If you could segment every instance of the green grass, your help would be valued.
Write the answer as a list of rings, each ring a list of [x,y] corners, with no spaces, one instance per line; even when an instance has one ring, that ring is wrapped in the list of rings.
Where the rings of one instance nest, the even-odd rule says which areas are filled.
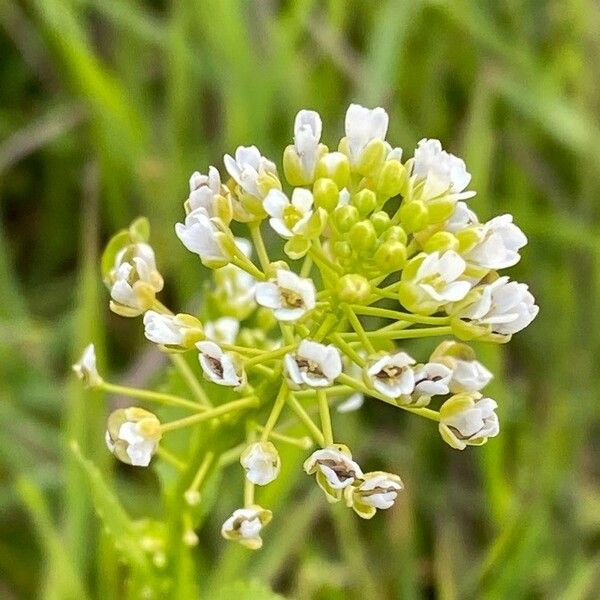
[[[132,377],[137,353],[145,348],[139,322],[111,316],[97,268],[98,252],[108,236],[140,213],[150,218],[161,271],[166,274],[169,304],[182,308],[195,300],[203,273],[173,235],[191,171],[221,164],[222,153],[255,142],[267,156],[276,157],[290,138],[293,116],[302,107],[320,110],[329,143],[341,134],[345,109],[350,100],[386,106],[391,118],[389,137],[409,153],[421,137],[436,137],[467,161],[478,195],[471,204],[481,217],[510,211],[531,239],[513,276],[529,282],[541,308],[539,319],[505,348],[479,347],[482,359],[497,374],[489,393],[499,401],[503,433],[483,447],[459,453],[444,446],[432,425],[378,404],[339,420],[360,459],[402,474],[407,488],[396,508],[366,524],[349,518],[351,513],[328,509],[310,481],[288,469],[264,497],[280,516],[267,533],[265,548],[254,555],[219,540],[217,527],[235,503],[237,482],[223,481],[211,515],[202,518],[201,545],[177,564],[182,580],[197,578],[217,598],[268,598],[264,585],[297,600],[417,598],[553,598],[581,600],[600,596],[600,489],[598,481],[600,310],[600,8],[593,0],[298,1],[187,0],[179,2],[100,0],[0,0],[0,504],[0,596],[4,598],[123,598],[123,569],[117,562],[111,538],[94,514],[98,510],[112,514],[112,527],[129,530],[133,519],[157,516],[155,475],[118,468],[103,447],[105,400],[73,383],[68,367],[86,342],[95,340],[103,365],[117,377]],[[148,379],[162,381],[160,361],[145,354]],[[249,577],[259,581],[253,591],[221,587]],[[301,465],[302,452],[289,450],[286,463]],[[126,512],[110,510],[115,489]],[[130,560],[146,568],[132,546]],[[84,458],[68,450],[75,439]]]

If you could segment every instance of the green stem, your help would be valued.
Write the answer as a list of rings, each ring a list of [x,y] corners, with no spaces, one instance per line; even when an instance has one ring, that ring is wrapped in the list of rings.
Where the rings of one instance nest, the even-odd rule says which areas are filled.
[[[370,354],[375,354],[375,349],[372,343],[369,338],[368,338],[364,329],[358,318],[352,308],[351,308],[346,304],[342,304],[341,307],[349,321],[352,327],[359,337],[366,349]]]
[[[218,345],[224,350],[229,351],[236,352],[240,354],[244,354],[244,353],[256,356],[263,354],[266,351],[255,348],[241,346],[237,345],[218,342]]]
[[[285,405],[288,392],[288,387],[286,382],[284,381],[275,400],[270,414],[263,429],[262,427],[261,441],[267,441],[280,416],[284,406]]]
[[[212,409],[203,411],[201,414],[195,415],[174,421],[161,425],[161,429],[162,433],[179,429],[200,423],[223,415],[227,413],[258,406],[259,402],[257,396],[250,396],[245,398],[227,403]]]
[[[186,467],[185,462],[181,460],[163,447],[159,445],[157,452],[159,457],[179,471],[183,471]]]
[[[343,396],[353,392],[353,389],[347,386],[343,385],[336,385],[324,389],[325,393],[329,396]],[[312,398],[316,397],[316,389],[308,389],[294,392],[294,395],[298,398]]]
[[[352,361],[362,368],[366,365],[365,359],[358,354],[342,337],[343,334],[338,333],[334,333],[329,335],[329,337],[346,355],[350,357]]]
[[[181,375],[189,389],[200,404],[206,407],[211,407],[212,404],[206,393],[185,358],[180,354],[169,354],[170,359]]]
[[[244,506],[247,508],[254,504],[254,496],[255,484],[253,483],[246,477],[244,483]]]
[[[324,444],[328,446],[333,444],[333,435],[331,419],[326,393],[323,389],[317,389],[317,397],[319,408],[321,426],[323,430]]]
[[[303,437],[299,438],[286,435],[273,430],[268,433],[268,438],[275,440],[295,446],[305,450],[310,449],[313,443],[310,437]],[[265,428],[259,425],[257,428],[259,432],[263,433]]]
[[[292,351],[296,348],[296,344],[291,344],[271,351],[265,352],[260,355],[247,360],[244,364],[245,367],[248,368],[261,363],[271,360],[279,358]]]
[[[442,317],[426,316],[386,309],[377,307],[367,306],[351,305],[352,310],[357,314],[369,316],[379,317],[387,319],[393,319],[425,324],[440,325],[444,325],[450,323],[450,317]]]
[[[204,481],[213,462],[214,462],[215,456],[214,452],[207,452],[202,461],[188,489],[185,493],[186,498],[190,504],[196,504],[199,500],[198,491]],[[196,500],[194,502],[189,500]]]
[[[369,338],[384,339],[392,340],[397,339],[413,339],[451,335],[453,329],[449,326],[441,326],[437,327],[412,329],[397,331],[393,330],[381,331],[373,331],[365,332]],[[355,332],[337,334],[343,339],[355,341],[359,338]]]
[[[262,268],[265,272],[269,268],[270,262],[260,228],[260,222],[256,221],[248,223],[251,235]]]
[[[289,393],[287,401],[290,407],[299,419],[305,426],[317,444],[324,448],[325,442],[323,434],[319,428],[315,424],[304,408],[296,398],[293,393]]]
[[[307,254],[304,259],[301,267],[300,274],[301,277],[306,278],[309,276],[312,269],[313,263],[311,256]]]
[[[206,409],[194,402],[174,395],[140,389],[109,383],[105,381],[96,387],[98,389],[107,392],[158,403],[171,406],[178,406],[196,412],[204,413]]]
[[[232,256],[231,263],[245,271],[251,275],[256,279],[263,281],[267,279],[266,275],[261,271],[248,259],[244,255],[243,259],[238,256]]]

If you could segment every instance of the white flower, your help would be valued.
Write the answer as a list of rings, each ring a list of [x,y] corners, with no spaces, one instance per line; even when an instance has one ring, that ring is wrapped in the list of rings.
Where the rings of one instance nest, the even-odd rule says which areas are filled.
[[[354,487],[348,487],[344,491],[347,506],[352,507],[359,516],[366,519],[372,518],[375,514],[377,509],[384,510],[391,508],[394,504],[399,492],[405,487],[398,475],[379,471],[368,473],[364,475],[364,480]]]
[[[300,318],[308,311],[314,308],[316,304],[316,292],[314,284],[311,279],[301,277],[290,271],[280,268],[276,273],[275,281],[256,283],[255,294],[257,303],[262,306],[273,309],[275,317],[281,321],[294,321]]]
[[[415,381],[414,395],[431,397],[437,395],[445,395],[449,393],[449,385],[452,375],[452,370],[440,363],[430,362],[416,368],[414,373]]]
[[[234,344],[240,329],[240,321],[232,317],[222,317],[214,321],[207,322],[204,327],[205,334],[207,338],[217,343]]]
[[[366,369],[366,377],[375,390],[384,395],[391,398],[395,398],[405,395],[409,395],[413,392],[415,384],[414,372],[411,365],[415,364],[414,359],[404,352],[400,352],[393,354],[387,354],[376,360]]]
[[[494,218],[481,227],[482,240],[462,256],[469,262],[474,263],[482,267],[495,270],[509,267],[514,265],[520,260],[519,249],[527,244],[527,239],[519,227],[513,224],[513,217],[509,213]]]
[[[302,235],[305,231],[313,214],[313,197],[312,192],[304,188],[295,188],[292,194],[291,202],[283,192],[277,189],[271,189],[262,203],[265,210],[271,217],[269,221],[272,228],[281,236],[285,238],[290,238],[296,235]]]
[[[493,377],[492,373],[483,365],[476,360],[474,351],[467,345],[459,342],[447,340],[439,344],[430,357],[430,361],[443,364],[451,370],[452,374],[449,384],[449,388],[451,393],[455,394],[463,392],[476,392],[482,389],[490,382]]]
[[[297,385],[305,384],[311,387],[327,387],[342,373],[342,364],[339,350],[333,345],[326,346],[319,343],[307,340],[303,340],[299,345],[295,353],[286,354],[284,362],[287,373],[292,382]]]
[[[513,334],[527,327],[537,315],[539,309],[532,294],[530,293],[526,284],[510,281],[508,277],[504,276],[490,284],[476,288],[477,295],[474,301],[458,311],[454,316],[471,321],[476,325],[489,326],[493,332],[508,335]]]
[[[215,216],[214,207],[214,199],[216,195],[221,194],[221,179],[218,170],[214,167],[210,165],[208,175],[199,174],[196,170],[189,179],[190,193],[185,207],[188,214],[199,208],[203,208],[211,218]]]
[[[208,212],[203,208],[197,208],[185,217],[185,222],[175,224],[175,230],[177,235],[185,247],[190,251],[198,255],[203,262],[208,261],[216,261],[221,262],[226,259],[222,249],[217,240],[218,229],[209,216]]]
[[[449,232],[456,233],[465,229],[473,225],[478,225],[479,223],[477,216],[472,210],[468,208],[467,203],[460,201],[456,203],[453,213],[445,225],[444,229]]]
[[[247,479],[251,482],[258,485],[266,485],[276,479],[280,472],[281,462],[279,455],[275,447],[272,443],[268,442],[256,442],[251,444],[245,449],[240,458],[240,463],[245,470]]]
[[[362,479],[363,475],[361,468],[352,458],[350,451],[343,445],[332,445],[314,452],[305,462],[303,466],[306,473],[310,475],[315,474],[318,485],[322,488],[330,502],[340,501],[343,489],[354,484],[357,479]]]
[[[371,141],[376,140],[384,141],[387,131],[389,119],[385,110],[379,107],[372,109],[366,108],[357,104],[351,104],[346,112],[345,123],[345,129],[348,147],[350,162],[355,164],[359,161],[363,152]]]
[[[192,345],[198,338],[202,336],[202,327],[200,322],[190,315],[183,314],[173,315],[163,314],[149,309],[144,315],[145,338],[154,343],[169,347],[179,347],[184,348]]]
[[[472,282],[460,279],[465,274],[466,264],[459,254],[454,251],[450,250],[443,253],[435,252],[428,254],[422,254],[409,261],[402,273],[402,280],[399,287],[399,300],[409,311],[426,314],[431,314],[437,311],[443,306],[464,298],[472,288]]]
[[[277,177],[277,173],[275,164],[261,155],[259,150],[254,146],[245,147],[241,146],[236,149],[235,155],[235,159],[229,155],[225,155],[224,160],[225,167],[229,174],[246,193],[257,197],[262,198],[260,182],[260,175],[267,174]]]
[[[309,180],[313,179],[318,156],[319,144],[322,131],[322,124],[320,116],[317,112],[309,110],[300,110],[296,116],[294,126],[294,146],[302,167],[304,176]]]
[[[341,413],[345,413],[352,412],[358,410],[363,406],[364,402],[364,395],[358,392],[351,395],[341,403],[337,407],[337,412]]]
[[[271,511],[264,509],[256,505],[236,510],[233,513],[224,523],[221,530],[221,534],[225,539],[237,541],[248,548],[254,550],[262,547],[263,542],[260,536],[263,527],[270,522],[272,515]]]
[[[471,180],[471,176],[467,171],[463,160],[443,150],[440,141],[436,139],[421,139],[414,153],[413,175],[418,179],[424,180],[427,188],[426,197],[433,198],[445,193],[450,193],[457,199],[464,199],[474,196],[474,192],[463,192]]]
[[[105,438],[108,449],[121,461],[134,466],[148,466],[152,457],[158,449],[158,445],[161,438],[160,422],[153,413],[137,407],[131,407],[124,409],[118,409],[109,416]]]
[[[444,403],[440,409],[440,418],[439,429],[443,439],[454,448],[462,450],[468,445],[481,445],[486,442],[487,438],[496,436],[499,432],[499,423],[495,411],[497,404],[494,400],[487,398],[481,399],[481,394],[459,394],[452,397]]]
[[[97,370],[95,348],[94,344],[89,344],[85,349],[79,361],[72,366],[73,370],[86,387],[93,388],[101,384],[103,381]]]
[[[232,353],[225,352],[215,343],[210,341],[197,342],[196,346],[200,352],[199,361],[205,375],[209,380],[219,385],[228,386],[239,388],[245,383],[246,377],[243,370]]]
[[[123,316],[137,316],[149,308],[154,300],[156,293],[162,290],[163,280],[156,267],[155,255],[151,246],[145,243],[135,243],[125,247],[116,255],[114,267],[109,276],[109,284],[112,301],[110,305],[112,311]]]

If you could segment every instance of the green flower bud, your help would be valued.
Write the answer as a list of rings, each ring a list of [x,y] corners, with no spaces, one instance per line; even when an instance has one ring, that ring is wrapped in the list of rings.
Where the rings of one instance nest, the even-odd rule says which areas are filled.
[[[370,219],[375,227],[376,232],[380,235],[389,228],[391,223],[391,219],[389,215],[384,211],[377,211],[371,215]]]
[[[356,304],[361,304],[367,302],[371,294],[371,285],[367,279],[364,276],[356,274],[347,274],[339,278],[336,285],[336,291],[340,301]]]
[[[284,246],[284,250],[287,256],[293,260],[297,260],[305,256],[310,248],[310,241],[305,237],[299,236],[295,236],[288,240]]]
[[[327,178],[331,179],[335,182],[339,189],[346,187],[350,179],[350,166],[349,161],[346,155],[339,152],[331,152],[321,157],[317,164],[316,173],[316,178]]]
[[[376,191],[385,197],[390,198],[400,194],[407,180],[407,173],[406,169],[399,160],[389,160],[384,163],[378,178]]]
[[[445,198],[441,198],[428,201],[427,205],[429,213],[429,224],[437,224],[446,221],[453,213],[456,205],[456,201]]]
[[[374,210],[377,204],[377,198],[375,192],[369,189],[363,189],[355,194],[352,199],[353,204],[355,205],[362,216],[365,216],[370,213]]]
[[[363,220],[353,225],[349,233],[349,240],[355,250],[360,253],[363,253],[371,251],[375,245],[377,240],[377,235],[373,223],[369,220]]]
[[[377,266],[384,272],[391,272],[399,270],[403,267],[407,259],[407,250],[405,245],[399,241],[389,240],[380,245],[374,256]]]
[[[362,152],[359,160],[355,166],[355,170],[359,173],[365,176],[373,176],[381,169],[388,151],[383,140],[375,139],[368,143]]]
[[[283,156],[283,167],[285,178],[291,186],[300,186],[309,185],[311,182],[306,176],[299,156],[294,145],[290,145],[285,148]]]
[[[406,244],[408,237],[406,233],[403,228],[397,225],[391,225],[381,236],[382,241],[386,241],[393,240]]]
[[[339,241],[334,244],[334,252],[337,257],[342,258],[350,258],[353,253],[352,247],[350,243],[346,241]]]
[[[356,223],[359,221],[360,217],[358,209],[352,205],[343,205],[336,208],[333,214],[334,221],[337,229],[342,233],[348,232],[352,227]]]
[[[313,194],[315,206],[325,209],[328,213],[333,211],[337,207],[339,200],[339,190],[336,184],[332,179],[326,178],[320,178],[315,181],[313,188]]]
[[[427,253],[432,253],[438,251],[443,252],[449,250],[457,251],[459,247],[459,243],[456,237],[452,233],[444,231],[439,231],[431,236],[423,246],[423,250]]]
[[[406,232],[411,233],[419,231],[426,227],[429,222],[429,218],[428,205],[421,201],[416,200],[407,203],[403,203],[400,209],[400,215],[402,226]]]

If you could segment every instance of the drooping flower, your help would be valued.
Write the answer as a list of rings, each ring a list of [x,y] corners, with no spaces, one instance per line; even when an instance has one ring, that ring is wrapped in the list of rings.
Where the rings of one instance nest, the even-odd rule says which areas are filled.
[[[509,335],[516,333],[529,325],[537,315],[539,309],[532,294],[530,293],[526,284],[510,281],[506,275],[487,285],[478,286],[458,307],[458,311],[450,310],[454,316],[464,320],[477,327],[488,329],[495,333]]]
[[[205,334],[208,339],[217,343],[234,344],[240,329],[240,321],[232,317],[222,317],[214,321],[207,322],[204,327]]]
[[[199,352],[199,361],[205,375],[208,380],[219,385],[241,388],[246,383],[246,376],[244,371],[236,356],[232,353],[223,351],[218,344],[211,341],[202,341],[195,344]]]
[[[398,475],[379,471],[366,473],[357,485],[344,488],[344,494],[347,506],[352,508],[359,516],[365,519],[371,519],[376,513],[377,509],[384,510],[391,508],[394,504],[399,492],[404,488],[403,482]]]
[[[276,448],[270,441],[265,442],[256,442],[249,445],[240,456],[240,463],[245,470],[247,479],[252,483],[263,486],[268,484],[275,480],[279,474],[281,466],[281,461]]]
[[[325,345],[309,340],[303,340],[294,353],[285,354],[284,363],[289,379],[297,386],[305,384],[311,387],[327,387],[342,373],[342,364],[339,350],[333,345]]]
[[[152,413],[136,406],[123,409],[117,409],[108,417],[107,429],[105,439],[108,449],[122,462],[135,466],[148,466],[158,447],[161,437],[160,420]]]
[[[476,245],[463,254],[466,261],[488,269],[501,269],[513,266],[520,260],[519,250],[527,244],[527,239],[519,227],[513,224],[513,217],[509,213],[494,218],[477,228],[481,239]]]
[[[110,307],[112,311],[120,315],[129,317],[138,316],[150,308],[155,299],[156,293],[163,289],[163,279],[156,267],[155,256],[152,247],[145,243],[135,243],[126,246],[116,254],[114,266],[108,277],[111,297]]]
[[[245,147],[241,146],[236,149],[235,158],[226,153],[224,160],[225,167],[229,174],[246,194],[260,198],[264,198],[273,185],[265,185],[264,179],[277,180],[277,170],[275,164],[261,155],[259,150],[254,146]]]
[[[407,264],[402,273],[402,280],[399,290],[399,297],[402,304],[407,308],[417,313],[428,314],[435,312],[445,305],[465,298],[472,286],[471,282],[461,279],[465,272],[466,264],[462,257],[454,251],[450,250],[443,253],[435,252],[428,254],[421,253]]]
[[[356,480],[362,479],[363,475],[361,468],[353,459],[348,447],[341,445],[332,445],[314,452],[305,462],[303,468],[308,475],[316,474],[317,483],[325,493],[329,502],[338,502],[341,498],[344,488],[353,485]]]
[[[467,171],[463,160],[442,149],[441,141],[434,139],[424,139],[420,140],[414,154],[413,175],[419,180],[424,180],[426,190],[423,195],[428,198],[433,198],[445,194],[451,194],[456,199],[464,199],[474,196],[475,192],[463,192],[471,180],[471,176]]]
[[[89,344],[84,350],[79,361],[72,366],[72,369],[87,388],[94,388],[101,384],[103,381],[97,370],[95,347],[94,344]]]
[[[414,369],[415,386],[412,395],[411,403],[419,406],[423,406],[429,403],[430,397],[438,395],[445,395],[449,393],[449,385],[452,375],[452,370],[443,364],[434,362],[430,362],[419,366]]]
[[[490,382],[493,377],[491,372],[475,358],[475,353],[470,347],[465,344],[453,341],[443,341],[432,354],[430,360],[436,362],[442,363],[452,370],[452,375],[449,384],[449,389],[451,393],[455,394],[463,392],[476,392],[481,390]]]
[[[166,347],[172,349],[182,349],[191,348],[198,341],[203,338],[202,324],[197,319],[190,315],[185,314],[169,315],[150,310],[144,314],[144,333],[146,338],[152,342]]]
[[[449,445],[456,449],[463,450],[469,445],[479,446],[485,443],[489,437],[495,437],[499,432],[499,423],[495,410],[498,404],[490,398],[484,398],[478,393],[454,395],[440,407],[440,417],[439,430],[442,437]]]
[[[364,153],[371,142],[376,141],[384,142],[387,133],[389,118],[386,111],[380,107],[369,109],[357,104],[351,104],[346,112],[345,123],[346,138],[349,156],[351,164],[355,165],[360,161]]]
[[[231,516],[224,523],[220,532],[225,539],[236,541],[248,548],[254,550],[262,548],[263,541],[260,534],[264,526],[268,524],[272,518],[272,512],[257,505],[235,510]]]
[[[316,292],[314,284],[311,279],[298,277],[294,272],[279,268],[276,273],[276,280],[267,282],[260,282],[256,284],[255,293],[256,300],[259,305],[272,309],[276,318],[281,321],[294,321],[299,319],[308,311],[315,307],[316,301]]]
[[[413,392],[415,384],[415,378],[412,366],[416,361],[405,352],[398,352],[394,354],[387,354],[376,359],[366,368],[366,378],[368,382],[378,392],[390,398],[397,398],[401,396],[409,395]]]

